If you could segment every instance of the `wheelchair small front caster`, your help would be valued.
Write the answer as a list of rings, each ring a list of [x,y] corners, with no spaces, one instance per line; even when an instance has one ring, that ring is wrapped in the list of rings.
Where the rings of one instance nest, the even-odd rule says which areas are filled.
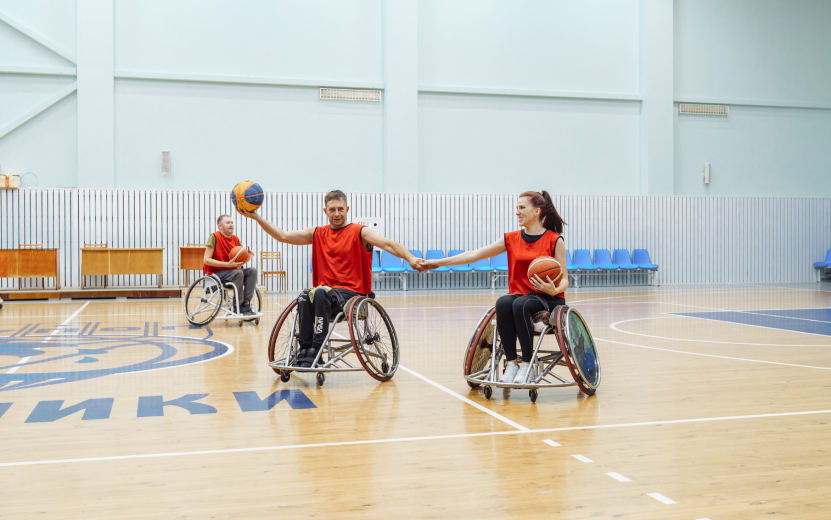
[[[325,380],[325,376],[324,373],[320,372],[318,372],[316,377],[318,386],[322,386],[323,385]]]
[[[242,327],[243,325],[243,321],[245,320],[240,320],[239,323],[239,327]]]
[[[492,393],[492,389],[491,387],[486,385],[485,387],[484,385],[484,392],[486,399],[490,400]]]
[[[290,372],[285,370],[281,372],[280,376],[280,380],[285,383],[289,381],[290,379]]]
[[[536,389],[530,389],[529,392],[529,396],[532,403],[535,403],[537,399],[538,395],[538,393]]]
[[[260,318],[256,318],[254,321],[254,324],[258,326],[260,323]]]

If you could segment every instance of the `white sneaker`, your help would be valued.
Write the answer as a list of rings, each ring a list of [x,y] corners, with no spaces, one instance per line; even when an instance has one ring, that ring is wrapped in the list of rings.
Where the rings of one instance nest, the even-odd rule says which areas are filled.
[[[507,363],[506,369],[499,381],[501,383],[512,383],[517,374],[519,367],[515,361],[511,361]]]
[[[531,382],[535,376],[533,372],[532,367],[530,363],[522,362],[516,375],[512,383],[521,384],[525,383],[526,375],[528,375],[529,370],[531,370],[532,374],[528,378],[528,382]]]

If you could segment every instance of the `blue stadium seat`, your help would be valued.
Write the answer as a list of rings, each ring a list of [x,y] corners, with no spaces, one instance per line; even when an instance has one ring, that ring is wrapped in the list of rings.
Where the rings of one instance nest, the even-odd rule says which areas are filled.
[[[575,249],[574,254],[573,261],[577,268],[582,271],[590,271],[597,270],[600,268],[598,266],[593,264],[592,261],[591,256],[589,251],[585,249]]]
[[[460,265],[455,265],[451,267],[451,270],[455,272],[469,272],[473,270],[469,264],[464,264]],[[460,254],[466,252],[463,250],[448,250],[448,257],[456,256]]]
[[[638,268],[645,270],[657,270],[659,265],[652,264],[648,250],[644,249],[633,249],[633,263],[638,266]]]
[[[813,265],[816,267],[831,267],[831,249],[829,249],[826,256],[825,260],[821,262],[815,262]]]
[[[395,256],[386,251],[381,251],[380,254],[381,258],[380,262],[380,266],[383,272],[392,273],[403,273],[405,270],[402,264],[402,259]]]
[[[412,269],[412,268],[409,264],[409,262],[404,262],[404,266],[405,272],[412,273],[418,272],[416,270]],[[421,250],[410,250],[410,254],[411,252],[415,257],[420,259],[424,257],[423,256]]]
[[[426,258],[427,260],[436,259],[441,259],[445,257],[443,250],[428,250]],[[451,267],[447,266],[443,266],[435,269],[429,272],[449,272]]]
[[[491,259],[491,265],[495,271],[500,272],[508,272],[507,253],[508,252],[504,252],[496,256]]]
[[[595,249],[594,252],[594,264],[600,267],[598,269],[610,271],[619,269],[618,266],[613,264],[610,253],[607,249]]]
[[[626,270],[637,270],[638,266],[633,264],[628,250],[620,249],[615,249],[613,252],[613,263],[621,269]]]
[[[380,266],[378,258],[378,255],[375,250],[373,250],[372,255],[373,258],[372,263],[372,268],[371,270],[373,274],[382,272],[382,268]]]
[[[566,268],[568,271],[577,270],[577,266],[572,264],[571,261],[571,257],[570,253],[567,249],[566,252]]]
[[[495,269],[491,265],[487,258],[470,263],[470,267],[476,272],[491,272]]]

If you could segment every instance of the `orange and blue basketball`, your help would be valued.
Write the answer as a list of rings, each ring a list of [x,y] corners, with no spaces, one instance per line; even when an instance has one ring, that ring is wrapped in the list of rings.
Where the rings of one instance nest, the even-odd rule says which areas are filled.
[[[235,185],[231,193],[231,199],[235,207],[247,212],[252,212],[257,210],[262,204],[264,200],[264,193],[260,185],[253,181],[246,180],[240,182]]]

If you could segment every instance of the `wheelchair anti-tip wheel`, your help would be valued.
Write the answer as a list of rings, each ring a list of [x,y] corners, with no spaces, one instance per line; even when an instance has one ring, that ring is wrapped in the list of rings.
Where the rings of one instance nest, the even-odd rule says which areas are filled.
[[[387,381],[391,379],[399,366],[399,346],[396,332],[388,315],[381,305],[371,298],[353,298],[346,312],[350,336],[358,358],[361,364],[369,375],[379,381]]]
[[[185,296],[184,305],[187,320],[192,324],[198,326],[204,326],[210,323],[216,317],[220,310],[224,299],[224,291],[221,286],[219,279],[213,276],[207,275],[199,278],[190,286]]]
[[[495,324],[495,306],[481,318],[468,345],[465,353],[463,366],[464,376],[468,376],[472,374],[479,374],[490,371],[493,349],[495,343],[499,353],[501,350],[501,343],[499,342]],[[480,384],[468,381],[468,385],[472,388],[476,388]],[[489,400],[490,394],[489,387],[485,387],[485,395]],[[497,360],[501,357],[497,355]]]

